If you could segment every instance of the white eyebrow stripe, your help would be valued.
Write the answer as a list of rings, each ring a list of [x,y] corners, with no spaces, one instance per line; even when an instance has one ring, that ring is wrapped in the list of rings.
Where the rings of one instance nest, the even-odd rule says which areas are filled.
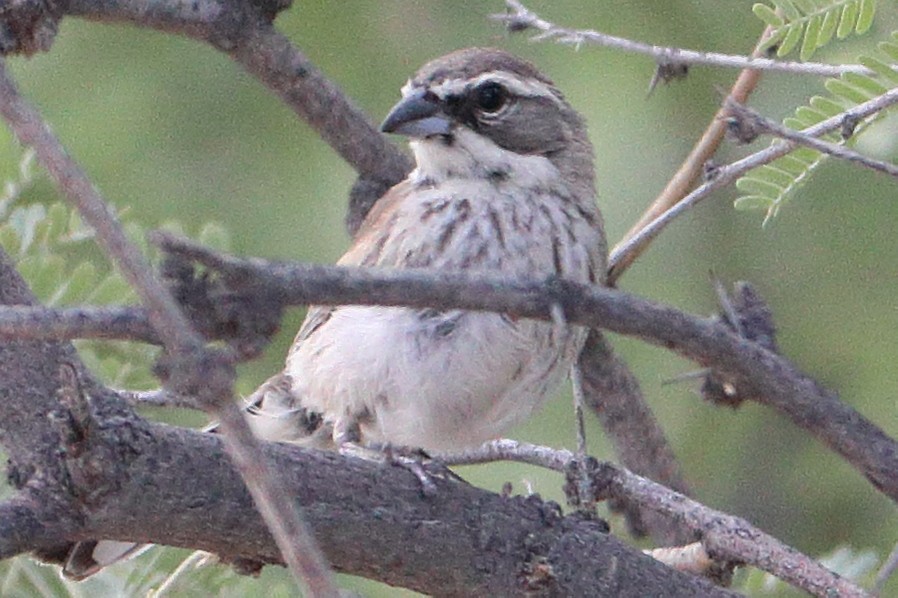
[[[523,79],[519,76],[505,71],[494,71],[484,73],[473,79],[447,79],[434,86],[430,90],[442,99],[452,95],[461,95],[468,89],[489,81],[501,84],[513,94],[522,97],[544,97],[560,105],[562,102],[550,86],[536,79]],[[414,88],[410,80],[401,90],[404,96]]]

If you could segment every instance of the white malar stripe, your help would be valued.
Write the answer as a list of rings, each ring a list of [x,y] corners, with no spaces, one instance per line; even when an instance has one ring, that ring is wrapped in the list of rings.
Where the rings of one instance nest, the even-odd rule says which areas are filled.
[[[550,185],[559,181],[560,173],[551,161],[543,155],[522,155],[500,147],[491,140],[465,127],[459,127],[454,133],[454,142],[448,145],[439,139],[412,139],[410,144],[418,165],[410,176],[415,181],[427,180],[439,184],[450,179],[469,179],[479,180],[487,178],[487,174],[492,171],[504,171],[515,186],[526,188],[536,188]]]

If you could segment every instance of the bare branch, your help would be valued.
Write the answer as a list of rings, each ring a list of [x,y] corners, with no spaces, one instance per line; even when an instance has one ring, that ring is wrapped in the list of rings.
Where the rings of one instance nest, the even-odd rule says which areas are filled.
[[[155,344],[159,344],[159,337],[150,324],[147,312],[139,307],[78,307],[58,309],[22,306],[1,306],[0,311],[0,337],[8,339],[53,340],[64,340],[82,338],[128,340]]]
[[[707,507],[683,495],[607,462],[594,464],[594,482],[600,494],[635,503],[671,518],[679,519],[701,534],[701,541],[709,555],[716,560],[748,564],[765,571],[797,587],[821,597],[834,595],[860,597],[867,596],[866,592],[830,571],[812,559],[752,526],[747,521]],[[573,453],[509,440],[496,440],[471,451],[438,455],[440,460],[449,464],[471,464],[506,460],[523,462],[563,472],[569,470],[577,461]]]
[[[505,0],[510,13],[496,14],[493,18],[506,24],[509,29],[516,31],[535,29],[543,32],[533,37],[534,41],[551,40],[578,47],[584,44],[591,44],[650,56],[660,63],[681,63],[821,76],[836,77],[847,72],[869,75],[875,73],[861,65],[832,65],[816,63],[781,61],[753,56],[750,57],[652,45],[587,29],[577,29],[562,27],[541,18],[517,0]]]
[[[712,192],[733,182],[748,171],[773,161],[793,151],[799,145],[792,141],[782,141],[730,164],[719,168],[712,179],[698,187],[676,204],[643,228],[640,232],[612,251],[609,260],[609,269],[614,270],[618,264],[625,263],[630,253],[638,251],[641,246],[658,236],[662,230],[676,218],[708,197]],[[898,87],[864,103],[803,130],[804,135],[816,137],[840,128],[846,119],[863,119],[875,114],[898,102]]]
[[[790,129],[771,120],[745,105],[728,98],[724,106],[733,117],[737,119],[757,134],[769,134],[800,145],[805,146],[840,159],[855,163],[875,171],[879,172],[898,178],[898,166],[870,158],[842,145],[825,141],[796,130]]]
[[[231,396],[234,373],[233,367],[226,355],[206,351],[200,338],[166,289],[156,280],[146,260],[127,238],[119,222],[81,168],[67,153],[36,110],[22,98],[6,70],[4,61],[0,60],[0,112],[20,142],[33,147],[39,160],[47,169],[63,196],[78,209],[83,219],[96,230],[99,244],[116,263],[148,308],[148,317],[169,351],[176,389],[193,389],[201,404],[216,414],[225,433],[225,446],[245,480],[297,580],[315,596],[337,596],[337,590],[327,565],[309,532],[288,500],[284,490],[265,461],[259,444]]]
[[[592,329],[579,358],[579,367],[582,375],[585,398],[599,420],[612,443],[620,463],[629,469],[684,494],[689,494],[689,488],[672,449],[662,429],[655,418],[643,394],[638,381],[612,349],[607,339],[596,330]],[[648,534],[660,545],[675,545],[694,541],[694,534],[674,520],[659,517],[654,513],[645,511],[632,504],[618,504],[613,500],[610,507],[623,510],[632,533],[638,537]]]

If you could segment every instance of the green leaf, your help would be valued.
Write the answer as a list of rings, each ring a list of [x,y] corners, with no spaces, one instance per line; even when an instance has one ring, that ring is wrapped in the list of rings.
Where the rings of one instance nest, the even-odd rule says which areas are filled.
[[[825,88],[832,94],[858,104],[863,103],[871,99],[871,96],[864,92],[840,79],[827,79],[824,84]]]
[[[840,21],[836,33],[837,39],[846,39],[855,29],[855,25],[857,21],[858,7],[857,2],[849,2],[843,7]]]
[[[822,19],[819,15],[814,15],[808,22],[805,33],[800,52],[800,59],[804,61],[809,60],[813,55],[818,46],[818,42]]]
[[[816,8],[811,0],[792,0],[798,9],[806,15],[813,14],[816,10]]]
[[[801,40],[801,38],[803,27],[801,23],[794,23],[786,26],[787,33],[779,47],[777,54],[780,57],[788,55],[798,44]]]
[[[898,44],[893,43],[889,42],[883,42],[878,45],[878,49],[888,58],[892,60],[898,61]]]
[[[838,11],[834,10],[831,10],[825,13],[818,37],[817,43],[818,47],[823,47],[829,43],[832,39],[839,21]]]
[[[101,305],[124,303],[131,294],[131,290],[129,286],[124,280],[114,273],[112,273],[103,278],[86,298],[89,303]]]
[[[97,267],[89,261],[85,261],[80,263],[74,268],[65,285],[60,291],[53,302],[59,304],[75,303],[82,297],[86,296],[95,288],[98,277]]]
[[[801,122],[806,126],[804,127],[812,126],[827,119],[827,116],[808,106],[801,106],[796,111],[796,115]]]
[[[859,57],[859,63],[871,70],[878,76],[892,84],[898,85],[898,73],[886,62],[871,56],[863,55]]]
[[[774,205],[774,201],[770,198],[765,196],[756,196],[749,195],[745,196],[741,196],[734,201],[734,208],[739,211],[760,210],[768,211]]]
[[[837,115],[844,111],[848,107],[829,98],[818,96],[813,96],[809,102],[811,106],[828,117],[832,117]]]
[[[790,173],[775,166],[779,162],[776,161],[772,164],[765,165],[753,171],[753,175],[760,179],[769,181],[781,188],[786,188],[794,183],[794,178]]]
[[[853,87],[869,94],[871,98],[887,92],[889,88],[885,86],[868,76],[857,73],[848,72],[843,75],[843,80]]]
[[[873,22],[875,11],[875,0],[860,0],[860,6],[859,13],[855,29],[856,34],[860,35],[869,30]]]
[[[780,186],[768,181],[748,176],[739,179],[736,184],[737,189],[747,194],[774,198],[782,194],[784,189]]]
[[[773,0],[774,5],[781,11],[787,20],[792,21],[800,19],[802,15],[792,1],[793,0]]]
[[[752,10],[755,15],[771,27],[777,28],[783,25],[785,21],[772,9],[765,4],[757,3],[753,5]]]
[[[0,229],[0,247],[9,255],[14,257],[20,255],[21,241],[19,236],[13,227],[4,224]]]

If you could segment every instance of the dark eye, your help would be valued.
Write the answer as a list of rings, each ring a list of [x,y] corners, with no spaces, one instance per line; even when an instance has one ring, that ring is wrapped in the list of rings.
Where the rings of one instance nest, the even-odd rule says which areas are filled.
[[[493,113],[497,112],[506,104],[508,97],[508,93],[506,89],[498,83],[492,82],[488,82],[481,85],[474,90],[474,99],[477,106],[480,110],[486,113]]]

